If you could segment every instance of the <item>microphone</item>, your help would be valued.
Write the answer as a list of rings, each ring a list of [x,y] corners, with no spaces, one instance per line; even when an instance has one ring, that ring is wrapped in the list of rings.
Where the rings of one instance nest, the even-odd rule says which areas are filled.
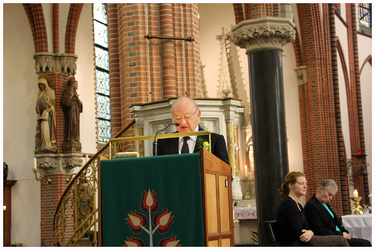
[[[158,134],[159,133],[165,130],[170,126],[172,125],[179,126],[179,123],[171,123],[169,124],[165,127],[165,128],[158,131],[155,135],[154,141],[153,144],[153,156],[155,156],[157,151],[157,143],[156,138]]]

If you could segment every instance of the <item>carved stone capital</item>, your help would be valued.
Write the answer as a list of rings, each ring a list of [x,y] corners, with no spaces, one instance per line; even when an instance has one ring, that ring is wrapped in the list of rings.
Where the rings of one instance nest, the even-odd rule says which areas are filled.
[[[37,160],[37,166],[39,169],[48,170],[53,170],[57,168],[57,162],[55,158],[49,157],[39,157]]]
[[[62,164],[63,169],[69,170],[74,168],[77,167],[82,167],[82,163],[83,163],[82,159],[79,157],[71,157],[63,159]]]
[[[136,120],[136,127],[139,128],[144,128],[144,119],[138,118],[134,119]]]
[[[245,20],[232,27],[231,41],[236,45],[241,48],[245,48],[247,53],[254,50],[261,49],[281,49],[286,43],[293,42],[295,38],[296,33],[294,28],[295,24],[288,18],[266,17],[261,18],[249,20]]]
[[[40,53],[36,53],[34,54],[35,64],[35,69],[37,74],[39,74],[49,72],[55,72],[55,54],[53,53],[49,53],[44,52]]]
[[[60,54],[59,57],[60,58],[59,62],[59,70],[61,70],[61,72],[70,74],[71,75],[75,75],[77,70],[77,60],[78,56],[74,54]]]
[[[74,54],[60,54],[44,52],[35,53],[33,58],[35,59],[35,68],[37,74],[46,73],[66,73],[71,75],[75,75],[77,70],[77,60],[78,56]]]
[[[232,123],[233,125],[234,119],[233,117],[226,117],[225,120],[227,124],[230,123]]]
[[[295,69],[297,79],[297,83],[298,85],[302,85],[306,83],[307,81],[307,75],[306,66],[302,66]]]

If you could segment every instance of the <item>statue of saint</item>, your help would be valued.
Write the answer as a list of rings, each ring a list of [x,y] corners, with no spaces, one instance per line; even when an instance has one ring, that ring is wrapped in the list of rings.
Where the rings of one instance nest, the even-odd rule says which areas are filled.
[[[51,83],[51,79],[48,75],[43,73],[39,75],[38,80],[38,87],[39,91],[37,101],[36,103],[37,121],[35,140],[35,152],[43,152],[56,151],[56,125],[55,96],[55,91],[50,87]]]
[[[64,142],[80,142],[80,114],[83,110],[83,106],[81,101],[77,92],[78,86],[78,81],[74,77],[70,77],[67,83],[67,87],[64,90],[62,95],[61,102],[65,119],[64,130]]]

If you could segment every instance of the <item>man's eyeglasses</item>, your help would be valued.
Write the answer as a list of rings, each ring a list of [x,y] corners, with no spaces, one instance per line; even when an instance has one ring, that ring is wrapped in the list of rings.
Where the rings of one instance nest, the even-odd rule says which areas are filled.
[[[179,116],[174,118],[175,121],[180,122],[183,118],[186,122],[187,121],[199,110],[197,109],[193,114],[189,115]]]

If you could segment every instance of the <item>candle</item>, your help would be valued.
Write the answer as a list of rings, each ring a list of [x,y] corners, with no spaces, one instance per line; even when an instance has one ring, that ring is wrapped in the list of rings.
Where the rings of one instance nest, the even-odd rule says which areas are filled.
[[[34,169],[37,169],[37,160],[38,159],[34,158]]]
[[[354,197],[358,197],[358,191],[355,189],[353,193],[354,195]]]
[[[3,210],[5,213],[6,209],[6,206],[3,206]]]
[[[247,178],[247,165],[245,165],[245,175]]]

